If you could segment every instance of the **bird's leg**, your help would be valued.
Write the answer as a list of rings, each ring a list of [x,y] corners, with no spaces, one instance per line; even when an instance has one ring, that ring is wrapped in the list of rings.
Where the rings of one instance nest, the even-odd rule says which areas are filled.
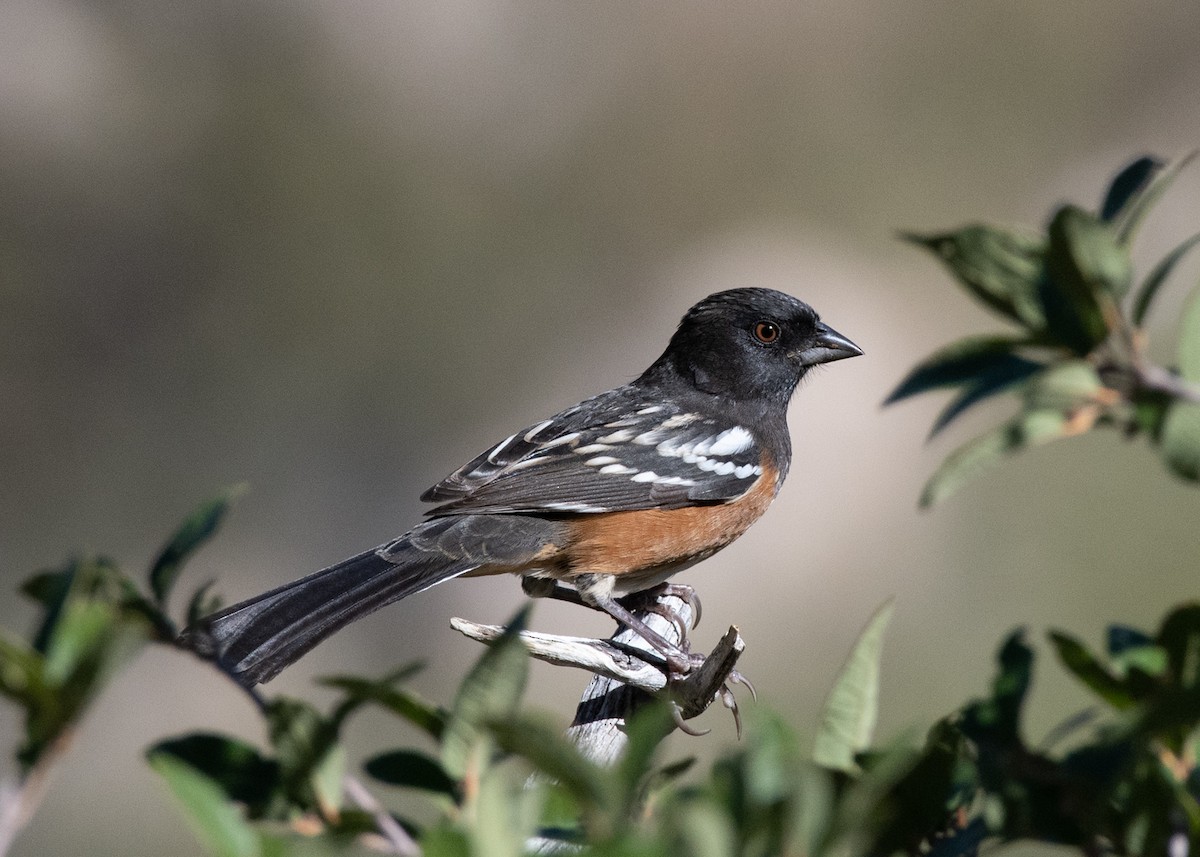
[[[532,598],[548,598],[591,608],[598,609],[594,605],[587,603],[574,588],[561,584],[550,578],[522,576],[521,581],[522,589],[526,595]]]
[[[703,662],[703,656],[692,656],[685,650],[671,643],[631,613],[625,606],[612,596],[614,579],[611,575],[593,574],[581,574],[574,579],[577,594],[583,603],[606,613],[614,619],[637,633],[666,661],[670,678],[680,677],[690,672],[697,660]]]
[[[673,623],[679,629],[682,651],[689,651],[688,631],[698,626],[702,612],[702,606],[698,595],[692,587],[684,584],[664,583],[649,589],[631,593],[613,601],[629,611],[642,610],[660,615]],[[616,618],[624,624],[629,624],[598,603],[587,600],[576,588],[563,585],[549,578],[539,578],[524,576],[521,580],[522,589],[530,597],[543,597],[575,604],[599,610]],[[677,597],[691,607],[694,617],[690,627],[678,613],[659,603],[658,599],[665,595]]]
[[[702,606],[699,597],[693,587],[683,584],[662,583],[649,589],[631,593],[617,600],[623,606],[631,610],[642,610],[660,615],[673,623],[679,629],[680,647],[686,651],[690,651],[689,631],[698,627],[702,614]],[[662,604],[659,599],[665,596],[673,596],[688,605],[691,609],[693,617],[690,626],[683,619],[679,613]]]

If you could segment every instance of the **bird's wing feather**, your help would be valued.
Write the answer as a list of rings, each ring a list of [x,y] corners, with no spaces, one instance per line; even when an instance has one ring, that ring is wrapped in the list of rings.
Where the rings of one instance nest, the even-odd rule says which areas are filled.
[[[624,387],[574,407],[512,435],[444,479],[424,494],[422,499],[442,503],[429,514],[528,512],[594,513],[652,508],[679,508],[701,502],[726,502],[742,496],[763,474],[762,452],[750,431],[743,426],[722,423],[712,417],[686,411],[673,404],[640,399]]]

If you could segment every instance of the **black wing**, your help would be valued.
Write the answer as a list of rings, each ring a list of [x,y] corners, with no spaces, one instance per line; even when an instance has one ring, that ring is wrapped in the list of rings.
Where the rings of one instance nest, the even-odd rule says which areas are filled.
[[[551,418],[512,435],[441,481],[422,496],[423,500],[442,503],[429,514],[528,512],[594,513],[649,508],[678,508],[699,503],[732,501],[750,489],[764,473],[758,442],[747,428],[663,402],[646,401],[627,386],[586,401]]]

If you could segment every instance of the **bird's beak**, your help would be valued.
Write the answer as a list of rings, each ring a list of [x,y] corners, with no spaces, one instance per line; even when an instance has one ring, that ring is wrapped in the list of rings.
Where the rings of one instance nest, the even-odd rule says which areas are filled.
[[[814,344],[796,354],[802,366],[812,366],[861,355],[865,352],[849,339],[823,323],[817,323],[817,334]]]

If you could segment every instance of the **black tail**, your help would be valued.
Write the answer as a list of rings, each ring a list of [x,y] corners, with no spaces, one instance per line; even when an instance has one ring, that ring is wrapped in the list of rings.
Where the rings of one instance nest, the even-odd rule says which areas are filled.
[[[387,559],[377,550],[368,551],[296,581],[210,615],[182,632],[180,644],[215,662],[242,685],[248,688],[270,679],[340,628],[386,605],[468,571],[477,564],[449,557],[439,552],[418,550],[402,539],[387,546]]]

